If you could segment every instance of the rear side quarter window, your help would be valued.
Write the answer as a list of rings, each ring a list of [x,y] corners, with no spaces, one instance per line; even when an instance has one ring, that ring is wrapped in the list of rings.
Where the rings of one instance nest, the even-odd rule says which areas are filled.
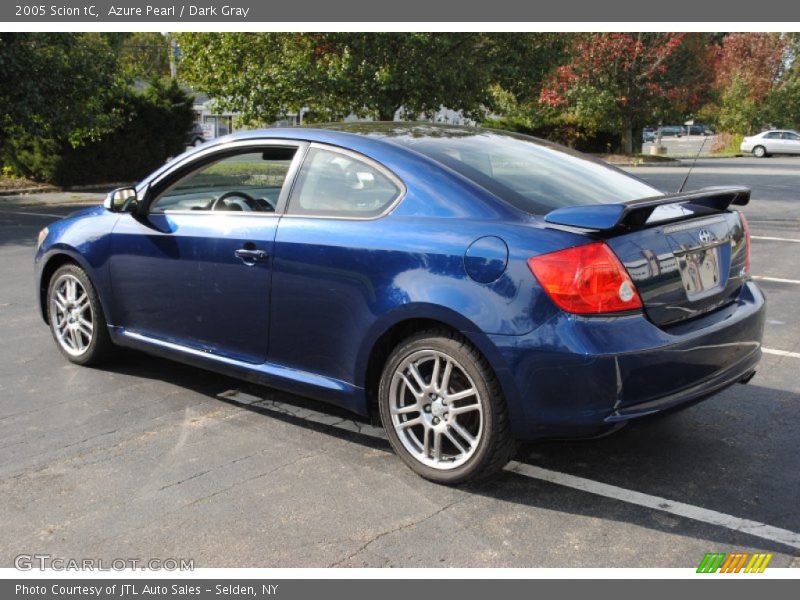
[[[402,188],[397,180],[381,168],[351,154],[312,146],[308,152],[299,173],[290,197],[287,213],[295,215],[321,216],[351,218],[374,218],[384,213],[402,195]]]

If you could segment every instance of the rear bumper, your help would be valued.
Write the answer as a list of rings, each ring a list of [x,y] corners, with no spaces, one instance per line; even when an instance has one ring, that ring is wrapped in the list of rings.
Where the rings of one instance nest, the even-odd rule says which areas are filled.
[[[498,372],[509,404],[515,436],[522,439],[598,435],[622,422],[655,414],[701,400],[745,378],[754,371],[760,359],[765,310],[765,298],[754,283],[744,285],[735,303],[708,315],[664,329],[655,326],[641,314],[607,318],[582,318],[561,313],[527,336],[491,336],[505,365]]]

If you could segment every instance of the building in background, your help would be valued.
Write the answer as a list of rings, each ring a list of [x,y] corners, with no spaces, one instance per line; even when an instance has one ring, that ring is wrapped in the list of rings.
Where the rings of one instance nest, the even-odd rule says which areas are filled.
[[[235,131],[234,124],[237,112],[223,111],[218,109],[214,100],[204,93],[200,92],[195,92],[187,88],[187,92],[194,95],[193,109],[195,114],[195,122],[201,125],[203,129],[203,137],[207,140],[226,135]]]

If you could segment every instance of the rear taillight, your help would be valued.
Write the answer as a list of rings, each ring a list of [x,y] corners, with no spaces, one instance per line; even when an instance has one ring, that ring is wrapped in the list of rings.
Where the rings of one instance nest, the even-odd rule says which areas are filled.
[[[751,243],[749,225],[745,216],[741,211],[738,211],[739,217],[741,222],[745,240],[745,275],[749,277],[750,271]]]
[[[538,281],[558,307],[570,313],[585,314],[597,314],[632,310],[642,308],[641,299],[629,275],[617,257],[604,242],[596,242],[534,257],[528,260],[528,266]]]

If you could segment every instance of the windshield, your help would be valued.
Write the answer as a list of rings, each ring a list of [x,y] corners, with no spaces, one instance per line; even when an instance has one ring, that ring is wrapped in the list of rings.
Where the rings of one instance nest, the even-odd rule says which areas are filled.
[[[410,148],[452,169],[506,201],[521,209],[534,214],[543,214],[560,207],[580,205],[615,203],[661,195],[661,191],[640,180],[599,161],[562,147],[529,137],[484,130],[430,128],[427,136],[417,129],[398,135],[397,130],[391,137],[391,141]]]

